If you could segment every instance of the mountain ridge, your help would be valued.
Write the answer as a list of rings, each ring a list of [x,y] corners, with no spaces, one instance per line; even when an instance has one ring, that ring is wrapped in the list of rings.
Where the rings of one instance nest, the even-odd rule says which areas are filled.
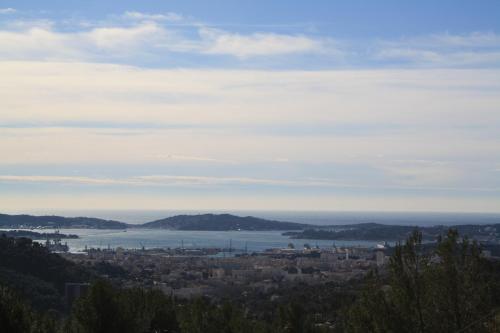
[[[273,230],[277,231],[294,230],[300,230],[305,228],[314,226],[306,224],[271,220],[248,216],[243,217],[230,214],[208,214],[186,215],[177,215],[137,225],[111,220],[89,217],[65,217],[52,215],[38,216],[24,214],[16,215],[0,214],[0,228],[78,228],[109,229],[150,228],[201,231],[214,231],[247,230],[260,231]]]
[[[256,231],[275,230],[301,230],[312,225],[290,222],[270,220],[249,216],[238,216],[230,214],[199,214],[197,215],[178,215],[142,224],[141,227],[148,228],[155,228],[179,230],[219,231],[238,230],[252,230]]]
[[[123,229],[127,228],[128,224],[118,221],[89,217],[67,217],[52,215],[37,216],[25,214],[16,215],[0,214],[0,227],[7,228],[18,228],[21,226],[24,228],[34,228],[38,227],[51,228],[84,228],[107,229]]]

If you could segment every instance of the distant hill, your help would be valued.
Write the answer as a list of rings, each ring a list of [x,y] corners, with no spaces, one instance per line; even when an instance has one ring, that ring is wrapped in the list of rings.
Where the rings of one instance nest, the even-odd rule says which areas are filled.
[[[422,234],[423,240],[435,240],[438,236],[446,233],[449,228],[455,229],[462,235],[481,241],[497,242],[500,238],[500,224],[474,225],[464,225],[444,226],[440,225],[434,226],[414,226],[388,225],[373,223],[363,223],[361,224],[311,227],[299,232],[288,232],[283,234],[296,239],[344,240],[376,240],[374,241],[389,240],[394,241],[401,240],[405,240],[413,230],[418,229]]]
[[[10,237],[14,238],[18,238],[22,237],[36,240],[49,239],[66,239],[70,238],[74,239],[79,238],[78,236],[73,234],[51,233],[43,233],[35,232],[27,230],[10,230],[8,231],[0,231],[0,236]]]
[[[217,231],[242,230],[253,230],[257,231],[274,230],[301,230],[311,225],[288,222],[282,222],[258,218],[249,216],[245,217],[241,217],[229,214],[202,214],[200,215],[179,215],[146,223],[140,226],[146,228],[155,228],[181,230]]]
[[[128,225],[125,223],[116,221],[85,217],[72,217],[50,216],[15,215],[0,214],[0,228],[33,228],[37,227],[58,228],[83,228],[106,229],[125,229]]]
[[[0,228],[34,228],[38,227],[53,228],[81,228],[104,229],[146,228],[170,229],[175,230],[223,231],[234,230],[274,230],[278,231],[291,230],[302,230],[312,225],[310,225],[288,222],[282,222],[258,218],[249,216],[243,217],[227,214],[178,215],[138,225],[133,225],[117,221],[86,217],[37,216],[27,215],[14,215],[0,214]]]
[[[238,230],[261,231],[288,231],[284,235],[299,239],[352,240],[404,240],[417,227],[425,240],[434,240],[437,236],[442,234],[449,228],[457,229],[460,234],[465,235],[480,241],[500,241],[500,224],[466,225],[444,226],[440,225],[430,226],[390,225],[375,223],[365,223],[346,225],[316,225],[270,220],[249,216],[244,217],[227,214],[178,215],[142,224],[129,224],[122,222],[97,218],[83,217],[42,216],[22,215],[14,215],[0,214],[0,229],[24,229],[41,227],[46,228],[75,228],[108,229],[142,228],[193,231],[225,231]],[[29,235],[22,235],[29,238]]]

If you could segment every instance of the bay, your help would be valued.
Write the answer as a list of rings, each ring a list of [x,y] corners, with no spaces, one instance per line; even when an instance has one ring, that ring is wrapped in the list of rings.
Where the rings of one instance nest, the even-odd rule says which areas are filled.
[[[292,239],[282,235],[283,231],[187,231],[156,229],[137,229],[117,230],[95,229],[59,229],[60,233],[79,235],[79,239],[62,239],[63,243],[67,242],[71,252],[76,252],[84,250],[86,245],[89,248],[115,248],[120,247],[130,249],[139,249],[143,247],[147,249],[156,248],[179,248],[183,246],[187,248],[230,248],[242,251],[246,247],[249,252],[260,252],[270,248],[285,248],[290,242],[297,248],[301,248],[307,243],[312,246],[323,248],[332,247],[333,243],[337,246],[375,246],[378,242],[368,241],[342,241],[320,240]],[[42,232],[54,232],[54,229],[43,229]]]

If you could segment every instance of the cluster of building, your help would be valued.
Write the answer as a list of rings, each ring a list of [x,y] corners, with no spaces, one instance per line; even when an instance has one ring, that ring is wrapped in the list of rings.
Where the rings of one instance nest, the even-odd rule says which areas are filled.
[[[125,286],[138,286],[158,288],[167,294],[182,298],[189,298],[201,296],[215,297],[228,295],[235,292],[240,293],[246,290],[268,292],[285,284],[303,283],[312,284],[344,280],[362,276],[371,268],[384,265],[387,261],[386,249],[383,245],[376,248],[352,247],[313,248],[306,246],[302,249],[296,249],[290,246],[282,249],[270,249],[260,253],[251,253],[217,252],[217,249],[157,249],[127,250],[122,248],[112,249],[90,249],[80,254],[69,253],[63,254],[66,258],[86,265],[96,265],[102,262],[120,267],[127,272],[127,277],[119,281]]]

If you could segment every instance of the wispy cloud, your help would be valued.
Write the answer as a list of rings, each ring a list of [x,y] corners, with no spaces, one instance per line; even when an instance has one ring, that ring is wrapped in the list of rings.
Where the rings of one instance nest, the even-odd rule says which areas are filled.
[[[418,36],[406,37],[398,39],[388,40],[380,40],[377,42],[379,47],[401,46],[418,48],[419,49],[429,49],[452,50],[459,48],[482,48],[487,49],[500,47],[500,36],[496,33],[492,32],[477,31],[465,34],[437,33]]]
[[[496,52],[461,52],[447,53],[431,50],[404,48],[390,48],[392,49],[381,50],[375,57],[379,59],[388,60],[405,61],[415,65],[422,66],[453,67],[488,65],[496,65],[500,64],[500,51]]]
[[[79,184],[102,185],[114,185],[118,184],[123,185],[128,185],[137,184],[137,182],[130,181],[122,179],[97,178],[87,177],[65,176],[51,176],[29,175],[18,176],[14,175],[0,175],[0,182],[5,182],[38,183],[49,183],[72,184]]]
[[[350,163],[369,170],[380,154],[390,159],[465,160],[478,161],[483,167],[478,170],[490,170],[498,166],[500,146],[498,127],[500,119],[498,114],[500,78],[499,70],[428,70],[326,71],[180,70],[144,69],[127,66],[103,64],[22,61],[18,62],[0,62],[0,101],[0,154],[3,165],[66,164],[85,165],[98,163],[132,165],[139,164],[202,167],[233,167],[246,175],[245,166],[254,163],[266,163],[270,170],[284,169],[292,173],[298,163]],[[396,179],[409,179],[412,175],[394,174]],[[329,128],[343,128],[342,132],[324,130]],[[483,172],[473,172],[492,178]],[[308,174],[306,168],[298,173]],[[470,178],[470,172],[461,176]]]
[[[404,161],[392,161],[381,168],[388,174],[394,183],[409,186],[440,186],[445,187],[451,184],[455,184],[464,178],[463,170],[447,163],[443,162],[420,160],[408,160]]]
[[[171,21],[176,22],[183,21],[184,17],[178,13],[170,12],[158,14],[152,14],[135,11],[128,11],[123,14],[124,19],[128,19],[142,21],[146,20],[155,21]]]
[[[268,185],[291,186],[323,186],[329,184],[325,182],[308,180],[293,180],[257,178],[245,177],[220,177],[198,176],[184,176],[162,175],[153,175],[149,176],[141,176],[136,178],[152,184],[162,184],[169,185],[167,184],[188,185]]]
[[[241,58],[246,58],[256,56],[267,56],[298,53],[326,53],[334,49],[328,48],[326,40],[315,39],[302,35],[289,35],[270,33],[255,33],[250,35],[246,35],[231,33],[217,29],[209,28],[201,28],[199,32],[206,46],[202,49],[202,53],[232,55]]]
[[[159,154],[155,156],[160,160],[184,161],[195,162],[208,162],[215,163],[234,164],[238,164],[239,162],[234,160],[220,159],[201,156],[178,155],[176,154]]]
[[[388,184],[380,186],[355,183],[347,183],[325,178],[289,179],[279,179],[244,177],[204,176],[182,175],[152,175],[121,178],[88,177],[84,176],[62,176],[28,175],[0,175],[0,183],[46,183],[56,185],[78,185],[101,186],[129,186],[152,187],[199,187],[212,188],[216,186],[228,186],[242,188],[249,186],[278,187],[330,188],[373,189],[433,191],[461,191],[465,190],[477,192],[500,192],[500,187],[489,186],[481,187],[460,187],[431,185],[422,181],[413,182],[413,176],[428,176],[429,172],[418,168],[399,170],[395,171],[403,175],[408,175],[412,176],[412,181],[394,185]],[[431,174],[435,173],[431,169]]]
[[[0,157],[0,197],[9,200],[9,189],[33,187],[38,190],[55,188],[89,194],[90,199],[103,190],[118,194],[130,188],[138,192],[167,193],[174,198],[180,192],[190,193],[183,200],[207,190],[226,192],[223,203],[228,206],[233,193],[248,194],[259,188],[276,196],[301,196],[301,200],[287,201],[289,206],[299,207],[306,199],[316,205],[316,194],[322,200],[321,207],[327,207],[344,192],[352,196],[349,207],[358,207],[359,193],[399,195],[410,204],[430,193],[473,199],[482,207],[478,197],[489,199],[489,207],[496,207],[499,189],[500,135],[498,130],[500,97],[500,36],[493,32],[475,32],[468,34],[441,33],[393,40],[340,41],[319,31],[261,25],[252,26],[210,25],[180,14],[165,12],[130,12],[95,21],[19,18],[22,14],[2,17],[0,28]],[[365,207],[390,206],[365,197]],[[260,203],[256,208],[271,204],[259,197]],[[118,166],[124,170],[100,171]],[[304,70],[310,63],[317,70]],[[429,200],[426,207],[439,204]],[[409,199],[408,192],[419,193]]]
[[[453,35],[448,33],[409,38],[393,41],[379,41],[374,55],[375,59],[381,60],[405,62],[418,66],[445,67],[456,67],[500,65],[500,36],[491,32],[474,32],[474,33],[459,35]]]
[[[468,34],[455,35],[447,33],[443,34],[435,34],[426,39],[424,39],[419,43],[426,45],[437,46],[460,47],[473,47],[496,48],[500,47],[500,37],[498,34],[491,32],[473,32]]]
[[[169,38],[167,30],[152,22],[148,22],[130,27],[100,27],[85,31],[71,32],[59,32],[46,25],[31,21],[32,26],[14,31],[0,31],[0,38],[2,42],[0,46],[0,59],[22,59],[87,61],[98,60],[127,58],[136,56],[142,53],[147,53],[152,47],[144,47],[151,43],[163,42]]]
[[[125,185],[148,186],[200,186],[223,185],[264,185],[273,186],[277,185],[282,186],[331,186],[335,184],[332,181],[318,180],[287,180],[244,177],[224,177],[202,176],[172,175],[158,175],[140,176],[124,178],[102,178],[98,177],[66,176],[16,175],[0,175],[0,182],[25,183],[44,183],[67,184],[106,185]]]
[[[157,14],[148,14],[137,12],[126,12],[123,17],[133,22],[126,24],[112,21],[94,26],[87,23],[84,27],[78,26],[70,31],[58,30],[58,22],[43,20],[18,20],[8,22],[0,32],[0,59],[7,60],[31,59],[36,60],[62,60],[103,61],[131,59],[146,55],[158,61],[165,56],[165,52],[186,53],[202,55],[227,55],[239,58],[247,58],[261,56],[274,56],[290,54],[340,52],[332,47],[334,43],[330,40],[299,35],[278,34],[270,32],[253,33],[245,35],[207,27],[201,23],[194,23],[175,13]],[[167,22],[189,23],[190,31],[175,26],[163,25]]]
[[[359,66],[368,67],[393,66],[441,68],[500,67],[500,36],[494,32],[474,32],[467,34],[438,33],[421,36],[387,40],[367,40],[362,43],[338,39],[334,36],[311,34],[305,28],[300,32],[277,32],[272,30],[273,26],[261,27],[255,32],[248,26],[244,33],[240,30],[232,31],[230,26],[214,28],[214,26],[174,12],[150,13],[128,11],[121,15],[109,17],[102,21],[62,22],[38,18],[6,20],[0,29],[0,60],[18,60],[22,59],[105,62],[116,62],[134,64],[142,63],[167,65],[169,56],[182,53],[187,56],[176,59],[181,64],[198,64],[200,59],[210,62],[222,56],[234,58],[233,66],[256,64],[271,59],[283,59],[291,63],[291,56],[314,55],[330,66]],[[5,13],[11,12],[7,7]]]
[[[12,8],[8,7],[10,8],[0,8],[0,15],[3,14],[12,14],[17,12],[16,9]]]

